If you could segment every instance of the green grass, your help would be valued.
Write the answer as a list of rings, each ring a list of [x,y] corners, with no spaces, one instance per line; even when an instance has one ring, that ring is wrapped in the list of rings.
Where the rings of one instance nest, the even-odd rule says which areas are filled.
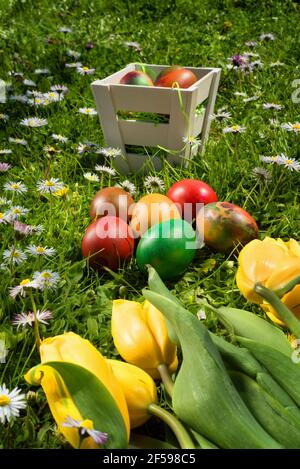
[[[101,184],[88,182],[82,175],[104,161],[102,156],[94,153],[78,154],[77,145],[87,140],[104,146],[98,118],[78,114],[79,107],[94,107],[90,84],[95,78],[102,78],[133,62],[223,67],[216,109],[225,106],[233,117],[225,123],[213,122],[205,155],[197,156],[186,169],[173,168],[166,161],[158,176],[164,180],[166,188],[179,179],[189,177],[201,178],[213,187],[220,199],[240,205],[250,212],[259,225],[261,237],[267,236],[299,239],[299,174],[278,166],[260,163],[258,155],[276,155],[280,153],[299,159],[299,135],[270,124],[269,119],[278,119],[279,123],[299,122],[299,104],[292,102],[293,81],[300,78],[299,62],[300,52],[296,33],[299,23],[299,4],[272,0],[263,2],[226,0],[202,1],[198,0],[162,1],[139,0],[134,2],[114,0],[89,1],[65,0],[50,4],[44,0],[0,0],[0,79],[11,82],[14,94],[24,94],[27,88],[7,74],[12,71],[23,72],[25,78],[36,81],[38,90],[46,92],[54,84],[64,84],[70,89],[64,101],[37,109],[12,100],[0,105],[0,113],[10,114],[7,123],[0,120],[0,149],[11,148],[12,154],[0,155],[0,161],[10,162],[13,169],[0,175],[1,196],[12,197],[1,189],[6,181],[22,181],[29,190],[23,195],[14,195],[13,204],[24,206],[31,211],[21,220],[34,225],[41,224],[46,228],[39,238],[17,236],[10,225],[0,225],[0,264],[4,250],[14,244],[24,249],[30,242],[57,249],[56,255],[48,260],[29,258],[21,264],[1,271],[0,304],[0,339],[4,339],[9,350],[6,363],[0,364],[0,383],[5,382],[10,389],[18,385],[26,393],[29,389],[23,378],[24,373],[40,361],[33,347],[33,331],[29,328],[16,330],[11,324],[12,315],[32,308],[28,297],[11,300],[8,290],[37,270],[48,269],[59,272],[61,280],[56,291],[36,294],[37,308],[52,310],[54,318],[48,326],[40,327],[43,338],[72,330],[89,339],[108,357],[117,356],[110,333],[111,300],[119,297],[140,300],[142,288],[147,284],[147,278],[138,271],[134,258],[126,268],[113,275],[88,270],[81,255],[81,239],[89,221],[89,202]],[[232,268],[226,256],[202,249],[184,276],[168,285],[192,311],[197,312],[199,300],[205,299],[215,305],[227,304],[259,312],[258,308],[245,303],[235,284],[236,260]],[[0,448],[58,448],[66,446],[57,435],[43,392],[39,389],[20,418],[10,425],[0,425]],[[257,39],[262,32],[272,32],[276,37],[275,41],[259,43],[254,49],[264,64],[263,68],[247,75],[226,69],[227,57],[250,50],[243,43]],[[36,182],[47,175],[61,179],[70,189],[66,198],[42,197],[36,191]],[[68,49],[81,52],[80,62],[97,70],[93,76],[81,76],[74,70],[65,68],[64,63],[73,60],[65,54]],[[20,120],[35,115],[48,119],[48,125],[39,129],[28,129],[18,124]],[[272,181],[267,185],[255,180],[251,170],[259,165],[272,172]],[[146,193],[141,176],[132,174],[128,179],[137,186],[136,200]],[[222,128],[234,124],[245,126],[246,132],[237,136],[223,133]],[[104,176],[101,182],[102,188],[127,179],[118,173],[116,177]],[[138,41],[143,48],[141,54],[123,46],[123,41]],[[272,102],[285,105],[281,111],[263,110],[262,103]],[[66,144],[55,143],[51,137],[51,133],[61,133],[70,139]],[[42,148],[47,144],[62,150],[49,159]],[[259,94],[257,101],[244,102],[242,97],[233,95],[237,91],[246,93],[248,97]],[[9,144],[9,137],[28,139],[28,146]],[[34,69],[50,68],[50,75],[34,75]],[[206,325],[213,329],[220,327],[214,318],[207,318]],[[67,35],[57,31],[60,26],[72,27],[73,32]],[[144,431],[150,433],[158,424],[152,420]],[[270,63],[278,61],[286,63],[281,67],[270,67]],[[84,47],[90,41],[96,46],[88,52]]]

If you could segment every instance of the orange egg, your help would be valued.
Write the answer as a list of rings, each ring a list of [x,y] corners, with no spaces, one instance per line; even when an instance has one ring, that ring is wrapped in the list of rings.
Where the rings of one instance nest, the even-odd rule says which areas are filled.
[[[172,219],[181,219],[181,215],[178,209],[172,200],[165,196],[160,194],[153,193],[142,197],[134,206],[132,212],[132,216],[130,225],[132,229],[138,236],[142,236],[149,228],[155,224]]]

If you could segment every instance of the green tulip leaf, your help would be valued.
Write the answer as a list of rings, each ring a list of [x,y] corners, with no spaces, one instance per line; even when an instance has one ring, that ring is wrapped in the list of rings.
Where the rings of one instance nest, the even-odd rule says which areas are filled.
[[[125,423],[121,413],[114,399],[111,394],[100,380],[92,373],[86,369],[78,365],[67,362],[52,362],[43,363],[43,366],[49,366],[58,372],[81,415],[84,419],[88,419],[92,421],[95,429],[108,434],[108,441],[104,446],[105,448],[120,449],[127,448],[128,442],[127,433]]]

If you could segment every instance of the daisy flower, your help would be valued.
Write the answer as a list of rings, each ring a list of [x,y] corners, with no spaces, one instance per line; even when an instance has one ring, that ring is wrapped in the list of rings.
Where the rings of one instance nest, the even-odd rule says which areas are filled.
[[[262,61],[261,60],[258,60],[254,61],[250,63],[249,64],[249,70],[252,71],[256,68],[260,69],[263,68],[264,65]]]
[[[285,66],[285,63],[281,62],[279,60],[275,62],[271,62],[270,65],[270,67],[273,67],[271,68],[276,67]]]
[[[293,124],[291,123],[282,124],[281,127],[282,128],[288,131],[291,131],[296,133],[300,132],[300,122],[297,122]]]
[[[68,68],[77,68],[82,66],[82,63],[80,62],[75,62],[71,63],[65,63],[65,67]]]
[[[59,197],[65,197],[68,192],[69,192],[69,188],[65,186],[63,188],[58,190],[53,193],[54,196]]]
[[[77,68],[77,72],[82,75],[90,75],[94,73],[95,72],[95,68],[91,68],[84,66],[83,67],[79,67]]]
[[[122,154],[122,153],[121,149],[117,148],[108,147],[106,148],[101,148],[99,151],[99,153],[103,154],[104,156],[112,158],[116,158],[117,156],[121,156]]]
[[[251,102],[256,100],[259,99],[259,95],[252,95],[254,96],[244,98],[243,101],[243,102],[248,103],[246,102]]]
[[[0,212],[0,224],[4,224],[8,223],[9,219],[8,218],[7,213]]]
[[[28,127],[34,128],[35,127],[41,127],[47,125],[48,123],[47,119],[39,118],[35,117],[31,117],[31,118],[22,119],[20,122],[20,124],[25,126]]]
[[[32,234],[32,229],[31,225],[26,224],[18,221],[15,221],[13,225],[14,230],[19,233],[24,235],[28,235]]]
[[[120,183],[115,185],[115,187],[119,187],[130,193],[130,195],[134,195],[136,193],[136,189],[135,185],[128,180],[124,180],[126,181],[120,182]]]
[[[255,41],[249,41],[245,42],[245,45],[248,47],[253,47],[257,46],[257,42]]]
[[[37,246],[32,244],[27,247],[26,250],[28,253],[34,256],[42,256],[49,257],[53,256],[56,252],[56,249],[52,248],[49,248],[38,245]]]
[[[11,95],[9,99],[13,101],[15,101],[19,102],[23,104],[28,104],[29,102],[29,100],[27,96],[25,95]]]
[[[189,137],[183,137],[183,139],[182,139],[185,144],[189,146],[193,149],[197,149],[201,143],[200,139],[195,138],[197,137],[191,136],[187,136]]]
[[[61,153],[61,150],[59,150],[53,147],[54,146],[47,145],[43,147],[43,151],[49,155],[54,155],[56,153]]]
[[[234,126],[227,127],[223,129],[223,133],[234,133],[234,134],[238,133],[242,133],[246,131],[246,127],[244,127],[237,125],[232,125]]]
[[[145,178],[144,185],[144,186],[148,192],[161,192],[165,190],[165,185],[163,180],[158,177],[154,176],[148,176]]]
[[[10,289],[10,296],[15,299],[18,295],[25,297],[27,289],[32,288],[37,289],[41,288],[39,284],[36,280],[32,280],[28,278],[21,281],[20,284]]]
[[[60,279],[60,277],[58,273],[51,270],[45,270],[41,272],[38,271],[34,272],[33,276],[33,280],[36,281],[40,289],[42,290],[54,288],[56,287]]]
[[[0,113],[0,120],[4,120],[5,121],[9,119],[9,115],[2,113]]]
[[[11,181],[4,184],[4,190],[14,192],[18,194],[26,193],[27,192],[27,188],[24,184],[20,182],[15,182]]]
[[[59,93],[60,94],[62,93],[67,94],[69,90],[65,85],[58,84],[56,85],[52,85],[50,88],[51,91],[55,91]]]
[[[221,108],[217,110],[217,113],[212,114],[211,117],[212,120],[216,120],[225,121],[230,118],[231,118],[231,114],[229,112],[225,111],[225,108]]]
[[[278,111],[284,108],[284,106],[282,105],[277,104],[273,103],[265,103],[262,105],[263,109],[272,109]]]
[[[78,112],[82,114],[89,115],[87,116],[92,116],[97,115],[97,111],[95,109],[91,108],[79,108]]]
[[[10,263],[10,262],[15,265],[19,265],[20,264],[27,259],[27,257],[25,253],[20,249],[18,249],[13,246],[11,248],[7,249],[4,250],[3,254],[3,258],[5,262]]]
[[[280,156],[280,163],[278,163],[291,171],[293,171],[300,172],[300,162],[298,161],[294,158],[290,158],[286,156],[282,153]]]
[[[262,41],[273,41],[275,40],[275,36],[271,33],[263,33],[259,36],[259,40]]]
[[[86,436],[90,436],[96,444],[102,445],[106,443],[108,440],[108,434],[100,431],[96,430],[93,429],[93,423],[92,421],[87,419],[82,421],[76,420],[69,416],[67,416],[65,420],[62,424],[63,426],[71,428],[76,428],[80,431],[79,432],[82,437]]]
[[[9,142],[12,143],[21,145],[26,146],[28,144],[27,140],[23,139],[9,137]]]
[[[56,178],[49,178],[51,179],[47,179],[38,181],[37,186],[37,190],[41,193],[53,193],[57,191],[58,190],[63,188],[63,182]]]
[[[14,418],[19,416],[21,410],[26,408],[25,394],[21,393],[20,389],[16,387],[10,392],[4,383],[0,387],[0,420],[2,424],[9,422]]]
[[[63,98],[63,94],[59,94],[58,92],[54,91],[50,91],[43,94],[43,99],[44,97],[45,102],[49,101],[49,103],[58,102],[62,100]]]
[[[270,182],[272,178],[271,173],[267,170],[263,168],[259,167],[256,167],[252,169],[252,174],[256,179],[266,183],[268,183]]]
[[[95,167],[95,171],[96,171],[109,174],[109,175],[114,176],[116,175],[116,171],[112,168],[110,166],[100,165],[96,165]]]
[[[236,91],[238,92],[234,92],[235,97],[236,96],[247,97],[247,94],[244,92],[240,92]]]
[[[80,143],[79,144],[77,148],[78,153],[82,155],[83,154],[90,151],[90,147],[86,144]]]
[[[0,172],[7,172],[11,167],[11,165],[7,163],[3,162],[0,162]]]
[[[99,178],[96,174],[89,172],[87,172],[83,174],[84,178],[91,182],[99,182]]]
[[[78,60],[81,55],[81,53],[74,50],[73,50],[70,49],[66,51],[66,55],[75,59],[76,60],[77,58]]]
[[[26,313],[23,312],[18,314],[15,314],[12,321],[12,325],[17,326],[17,330],[22,326],[24,329],[28,324],[31,328],[35,320],[35,316],[33,312],[30,311]],[[38,322],[47,325],[49,324],[47,320],[52,319],[53,316],[51,311],[49,310],[42,310],[44,311],[37,310],[36,313],[36,318]]]
[[[260,155],[259,157],[262,162],[272,164],[276,164],[280,165],[281,163],[281,155],[272,156],[268,156]]]
[[[248,64],[248,58],[241,54],[236,54],[226,59],[232,63],[226,67],[229,69],[234,68],[232,69],[243,70],[241,71],[245,70]]]
[[[47,68],[43,68],[45,69],[35,69],[34,74],[38,75],[49,74],[50,74],[50,70]]]
[[[66,143],[68,140],[68,138],[60,134],[52,134],[51,136],[53,139],[62,143]]]
[[[1,150],[0,151],[0,155],[8,154],[12,154],[12,150],[10,149],[3,149]]]
[[[72,29],[71,28],[62,26],[62,28],[61,26],[58,30],[58,32],[66,33],[65,34],[73,32],[72,31]]]
[[[125,47],[133,48],[136,52],[141,52],[142,48],[141,50],[141,46],[138,42],[132,41],[127,41],[123,42],[123,44]]]
[[[3,205],[10,205],[11,203],[12,202],[8,199],[4,197],[0,197],[0,206]]]
[[[23,83],[25,86],[30,86],[34,87],[37,86],[35,82],[31,80],[25,79],[24,78]]]

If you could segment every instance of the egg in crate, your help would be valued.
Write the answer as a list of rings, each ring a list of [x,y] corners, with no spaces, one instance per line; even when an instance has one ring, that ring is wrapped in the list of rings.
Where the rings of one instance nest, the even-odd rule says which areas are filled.
[[[141,71],[135,70],[129,72],[122,77],[120,81],[120,84],[128,85],[145,86],[152,86],[154,85],[152,79],[145,73]]]
[[[192,71],[182,67],[178,66],[173,66],[164,69],[160,72],[155,81],[155,86],[160,87],[172,87],[178,84],[179,88],[188,88],[199,80],[197,77]]]

